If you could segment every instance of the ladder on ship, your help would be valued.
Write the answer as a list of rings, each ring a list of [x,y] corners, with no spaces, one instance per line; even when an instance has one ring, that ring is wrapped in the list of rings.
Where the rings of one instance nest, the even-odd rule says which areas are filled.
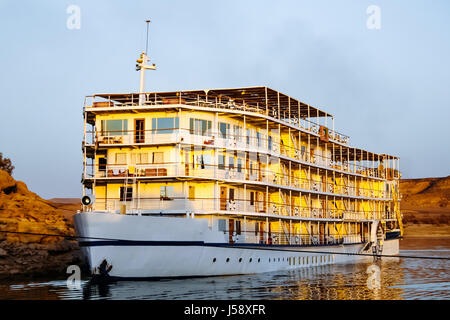
[[[124,214],[126,213],[126,205],[127,201],[128,201],[129,180],[131,179],[131,186],[132,190],[131,199],[131,211],[135,210],[136,212],[138,209],[139,204],[140,200],[140,196],[138,191],[134,190],[137,183],[137,178],[134,166],[130,166],[126,175],[124,185],[124,193],[123,197],[125,204],[121,208],[121,213]],[[134,194],[137,194],[138,199],[137,200],[137,204]],[[130,176],[131,173],[131,177]]]

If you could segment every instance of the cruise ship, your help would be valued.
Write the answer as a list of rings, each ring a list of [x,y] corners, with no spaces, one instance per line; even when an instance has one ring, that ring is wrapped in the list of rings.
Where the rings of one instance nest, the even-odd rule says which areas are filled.
[[[139,93],[109,93],[87,96],[84,103],[83,174],[83,209],[73,217],[81,247],[92,274],[117,278],[158,278],[227,275],[278,271],[340,263],[353,263],[382,255],[396,255],[399,251],[399,240],[403,235],[398,184],[400,176],[398,156],[376,153],[350,146],[349,137],[335,130],[334,115],[266,86],[162,92],[145,92],[144,87],[144,71],[155,68],[144,51],[137,61],[136,69],[141,71],[141,85]]]

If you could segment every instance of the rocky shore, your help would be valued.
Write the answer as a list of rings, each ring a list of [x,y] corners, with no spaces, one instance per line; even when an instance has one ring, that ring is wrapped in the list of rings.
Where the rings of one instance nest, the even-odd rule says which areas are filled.
[[[0,279],[18,275],[47,275],[51,273],[65,274],[67,266],[73,264],[82,265],[82,257],[77,242],[60,237],[41,235],[28,235],[19,233],[30,233],[66,235],[75,235],[73,223],[71,217],[76,211],[77,205],[57,203],[43,199],[33,192],[29,191],[25,183],[13,179],[7,172],[0,170],[0,231],[19,232],[15,233],[0,232]]]
[[[400,191],[402,195],[401,208],[405,230],[405,237],[433,237],[450,238],[450,176],[438,178],[410,179],[402,179],[400,182]]]

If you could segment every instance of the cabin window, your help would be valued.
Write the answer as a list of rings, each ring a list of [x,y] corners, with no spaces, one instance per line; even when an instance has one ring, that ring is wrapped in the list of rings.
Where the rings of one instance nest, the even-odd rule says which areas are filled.
[[[199,119],[190,118],[190,133],[192,134],[204,136],[211,135],[212,121]]]
[[[160,189],[160,199],[163,200],[172,200],[174,196],[174,186],[161,186]]]
[[[234,135],[236,139],[236,141],[240,142],[242,139],[242,127],[235,125],[234,128]]]
[[[218,158],[218,169],[225,170],[225,155],[219,155]]]
[[[127,157],[126,153],[116,153],[115,156],[115,164],[126,164],[127,162]]]
[[[173,133],[174,129],[178,129],[179,127],[179,118],[177,117],[171,117],[167,118],[152,118],[152,131],[153,133],[162,134],[166,134]]]
[[[132,199],[133,192],[133,188],[131,187],[120,187],[120,201],[131,201]]]
[[[221,122],[219,122],[219,127],[220,137],[226,139],[230,130],[230,124],[225,123]]]
[[[241,222],[242,221],[238,220],[236,222],[236,234],[239,235],[241,234]]]
[[[260,132],[256,132],[256,134],[257,146],[260,147],[261,145],[261,134]]]
[[[306,147],[305,146],[301,146],[301,155],[304,156],[306,152]]]
[[[107,159],[108,158],[103,157],[101,158],[99,158],[99,171],[106,171]]]
[[[101,123],[101,134],[104,135],[112,136],[119,135],[125,135],[128,129],[128,123],[127,119],[115,119],[113,120],[102,120]]]
[[[231,188],[229,190],[229,201],[234,201],[235,199],[235,189]]]
[[[131,163],[134,164],[147,164],[148,162],[148,154],[146,153],[132,153],[131,156]]]
[[[208,154],[201,154],[203,155],[198,155],[197,162],[201,169],[209,169],[212,163],[211,160],[211,156]]]
[[[164,153],[162,152],[153,152],[152,157],[152,163],[157,164],[165,163],[164,162]]]
[[[237,161],[237,172],[241,173],[242,171],[242,159],[238,158]]]
[[[226,231],[226,220],[224,219],[219,219],[218,222],[218,230],[224,232]]]
[[[235,157],[231,156],[229,158],[229,170],[235,169],[234,168],[234,158]]]
[[[141,153],[137,154],[137,164],[147,164],[148,162],[148,153]]]

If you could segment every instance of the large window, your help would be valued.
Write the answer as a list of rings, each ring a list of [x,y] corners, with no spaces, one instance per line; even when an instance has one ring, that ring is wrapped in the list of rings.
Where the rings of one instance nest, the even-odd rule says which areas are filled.
[[[102,135],[106,135],[110,136],[117,135],[125,135],[128,129],[128,124],[126,119],[116,119],[112,120],[102,120],[101,123],[101,131]]]
[[[199,167],[201,169],[208,169],[210,168],[212,164],[211,159],[211,155],[207,154],[202,154],[197,156],[197,167]]]
[[[160,164],[164,163],[164,153],[162,152],[153,152],[152,155],[152,163],[155,164]]]
[[[237,142],[241,142],[242,140],[242,127],[235,125],[234,126],[234,135]]]
[[[148,153],[131,153],[131,164],[136,164],[138,165],[143,164],[147,164],[148,162]]]
[[[153,118],[152,121],[152,129],[153,133],[162,134],[166,134],[173,133],[174,129],[178,129],[179,127],[179,118],[177,117],[171,117],[169,118]]]
[[[115,164],[127,164],[127,154],[125,153],[116,153],[115,156]]]
[[[235,157],[231,156],[229,158],[229,168],[227,169],[231,170],[234,169],[234,158]]]
[[[211,135],[212,121],[199,119],[190,118],[190,133],[192,134],[204,136]]]
[[[261,134],[260,132],[256,132],[257,146],[260,147],[261,147]]]
[[[230,124],[225,123],[221,122],[219,122],[219,127],[220,137],[226,139],[228,136],[230,129]]]
[[[174,197],[174,186],[161,186],[160,189],[160,199],[163,200],[172,200]]]
[[[133,188],[131,187],[120,187],[120,201],[132,201],[133,195]]]
[[[225,170],[225,155],[219,155],[218,158],[218,169]]]

